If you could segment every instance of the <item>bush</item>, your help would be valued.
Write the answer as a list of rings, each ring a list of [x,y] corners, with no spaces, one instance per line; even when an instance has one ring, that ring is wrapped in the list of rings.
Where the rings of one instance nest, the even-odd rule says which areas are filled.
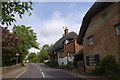
[[[120,72],[119,74],[117,73],[109,73],[111,74],[107,74],[107,77],[114,80],[120,80]]]
[[[94,75],[99,75],[104,73],[103,69],[99,66],[98,66],[94,68],[91,68],[89,71],[89,73],[90,73]]]
[[[115,57],[111,55],[107,55],[101,62],[100,66],[101,66],[104,71],[104,73],[113,73],[118,71],[119,70],[119,66],[114,58]]]
[[[58,65],[57,61],[52,60],[48,62],[47,65],[51,67],[58,67]]]
[[[22,65],[20,66],[25,67],[25,64],[23,63],[20,64]]]
[[[73,64],[73,62],[68,62],[68,63],[65,67],[66,69],[71,70],[75,68]]]
[[[112,73],[116,74],[120,74],[120,68],[115,59],[114,60],[114,56],[110,55],[109,55],[105,56],[105,58],[101,61],[100,65],[95,67],[95,68],[90,69],[90,73],[93,74],[97,74],[95,75],[100,74],[106,74],[110,76],[109,74],[114,74]]]

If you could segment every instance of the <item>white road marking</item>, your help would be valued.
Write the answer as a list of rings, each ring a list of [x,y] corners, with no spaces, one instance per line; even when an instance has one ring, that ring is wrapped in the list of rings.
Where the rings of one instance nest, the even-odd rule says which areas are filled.
[[[35,63],[35,65],[40,71],[41,72],[42,71]]]
[[[43,77],[45,77],[44,73],[42,72],[41,72]]]
[[[39,68],[35,63],[35,66],[39,69],[42,74],[43,77],[45,77],[45,76],[41,69],[40,70],[40,66]]]
[[[27,69],[22,72],[22,73],[15,77],[18,78],[29,69],[27,68]],[[28,67],[28,65],[26,66]]]

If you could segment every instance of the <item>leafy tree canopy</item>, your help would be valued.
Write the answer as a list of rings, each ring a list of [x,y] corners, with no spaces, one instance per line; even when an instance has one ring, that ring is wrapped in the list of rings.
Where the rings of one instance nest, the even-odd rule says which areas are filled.
[[[14,34],[16,33],[10,33],[8,29],[6,28],[8,27],[2,27],[2,59],[3,57],[2,62],[3,66],[10,65],[14,64],[15,62],[15,57],[16,51],[17,53],[16,46],[18,46],[20,43],[19,38]],[[6,58],[7,58],[7,59],[6,60]]]
[[[17,46],[17,50],[18,50],[20,54],[21,52],[21,56],[22,60],[21,58],[22,61],[28,53],[28,50],[33,47],[38,49],[39,42],[38,44],[36,40],[37,40],[37,38],[36,33],[30,28],[32,27],[25,27],[24,25],[18,26],[15,25],[13,28],[13,32],[16,33],[17,37],[18,36],[20,40],[20,44]]]
[[[3,25],[6,24],[7,25],[11,25],[11,23],[16,21],[15,16],[15,14],[18,14],[21,19],[22,17],[22,15],[26,12],[30,13],[28,14],[31,15],[30,11],[33,10],[32,6],[32,2],[28,1],[30,2],[20,2],[20,0],[14,0],[14,2],[10,2],[10,0],[6,1],[8,2],[0,2],[0,10],[2,9],[2,12],[1,10],[0,12],[1,12],[0,15],[0,20]]]
[[[42,62],[45,60],[46,60],[50,58],[49,53],[50,46],[46,44],[45,46],[44,44],[39,54],[39,61]]]
[[[28,60],[31,62],[37,62],[38,60],[36,53],[30,53],[28,56]]]

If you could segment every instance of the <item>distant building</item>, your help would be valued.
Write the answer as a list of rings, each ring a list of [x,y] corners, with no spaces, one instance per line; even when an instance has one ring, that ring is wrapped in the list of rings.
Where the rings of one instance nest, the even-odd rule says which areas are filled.
[[[51,49],[52,53],[51,55],[53,56],[53,60],[57,61],[59,65],[59,66],[66,65],[69,61],[72,62],[73,62],[74,58],[74,55],[80,50],[81,46],[77,44],[76,40],[77,38],[77,34],[74,32],[70,32],[69,34],[67,27],[66,27],[64,31],[65,32],[62,38],[61,38],[55,43]]]
[[[85,64],[86,69],[88,70],[90,68],[95,66],[100,63],[100,62],[105,56],[109,54],[113,55],[118,63],[120,63],[120,2],[116,2],[112,3],[108,2],[96,2],[89,10],[86,14],[83,19],[82,25],[77,39],[77,43],[81,45],[83,44],[83,49]]]

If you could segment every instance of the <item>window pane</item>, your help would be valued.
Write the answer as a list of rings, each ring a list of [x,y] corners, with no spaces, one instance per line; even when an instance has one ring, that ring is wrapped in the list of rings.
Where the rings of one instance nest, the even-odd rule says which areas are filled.
[[[86,56],[86,64],[89,65],[90,65],[90,61],[89,58],[90,60],[89,56]]]
[[[120,25],[116,26],[116,31],[117,35],[120,35]]]
[[[92,35],[91,37],[88,37],[88,45],[93,45],[94,44],[94,40]]]

